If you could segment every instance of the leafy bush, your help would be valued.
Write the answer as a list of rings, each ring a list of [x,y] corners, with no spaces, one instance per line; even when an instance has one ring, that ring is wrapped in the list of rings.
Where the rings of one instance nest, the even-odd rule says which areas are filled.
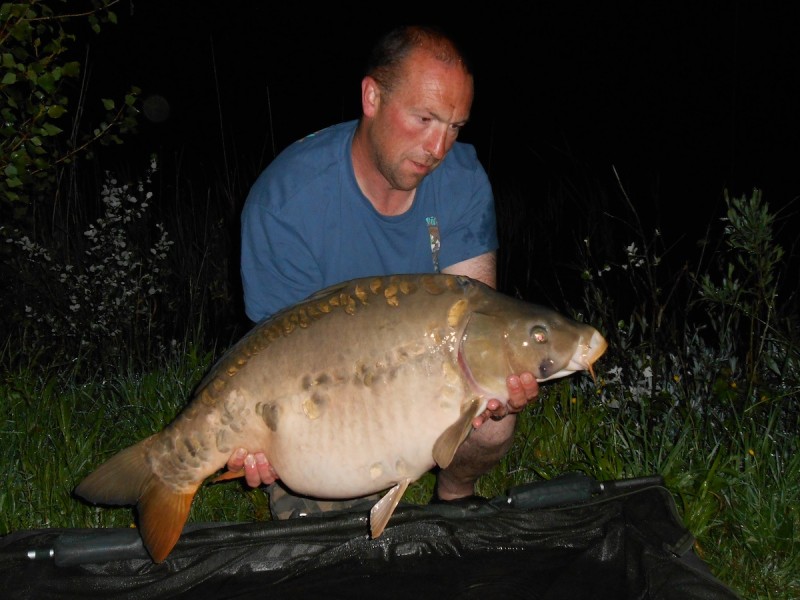
[[[95,142],[121,143],[120,135],[135,128],[137,111],[135,105],[138,90],[132,87],[119,108],[113,99],[101,99],[106,115],[87,132],[80,133],[64,120],[71,114],[77,125],[79,109],[70,108],[70,97],[75,95],[74,83],[78,80],[81,70],[80,62],[69,59],[70,44],[75,42],[75,36],[63,29],[66,22],[87,20],[94,31],[99,32],[103,22],[116,22],[116,15],[109,9],[118,0],[92,0],[84,10],[75,10],[74,2],[67,6],[66,0],[28,0],[24,2],[0,4],[0,92],[4,100],[0,115],[2,122],[0,130],[0,203],[6,222],[10,216],[16,219],[27,212],[27,204],[41,195],[50,196],[57,184],[57,169],[75,160]],[[70,9],[62,14],[55,7]],[[71,127],[74,132],[68,135],[64,130]]]
[[[150,223],[149,210],[153,195],[149,185],[156,166],[154,160],[144,179],[135,186],[120,183],[108,172],[100,193],[104,214],[83,228],[82,240],[72,240],[73,254],[68,261],[58,260],[54,254],[55,250],[33,240],[22,231],[0,227],[3,242],[9,245],[7,265],[12,267],[7,276],[12,279],[14,292],[21,301],[2,317],[9,330],[18,329],[25,348],[35,348],[46,362],[65,361],[78,357],[100,364],[117,365],[154,354],[161,357],[166,349],[169,317],[167,307],[163,307],[164,318],[159,322],[156,316],[168,297],[168,254],[172,244],[162,222]]]

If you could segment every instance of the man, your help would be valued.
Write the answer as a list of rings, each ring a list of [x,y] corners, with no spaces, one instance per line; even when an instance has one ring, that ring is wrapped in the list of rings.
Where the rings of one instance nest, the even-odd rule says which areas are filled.
[[[279,155],[260,176],[248,195],[242,214],[242,276],[247,316],[257,322],[329,285],[361,276],[438,271],[469,276],[495,287],[497,238],[493,196],[489,181],[472,146],[455,141],[469,118],[473,97],[473,76],[462,54],[452,40],[434,28],[411,26],[390,31],[373,50],[361,87],[362,119],[335,125],[296,142]],[[459,449],[451,465],[437,474],[435,501],[451,501],[473,497],[475,481],[496,465],[512,444],[516,416],[538,393],[538,385],[530,372],[508,377],[509,407],[492,398],[485,413],[474,419],[474,430]],[[262,453],[239,449],[228,462],[229,470],[244,469],[248,485],[270,484],[270,500],[274,515],[276,500],[288,493],[274,484],[278,477]]]

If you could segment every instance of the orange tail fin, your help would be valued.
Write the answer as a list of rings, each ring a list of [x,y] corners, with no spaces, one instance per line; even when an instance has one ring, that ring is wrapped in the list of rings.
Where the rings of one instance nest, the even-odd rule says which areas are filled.
[[[193,498],[201,482],[189,491],[181,493],[174,490],[154,475],[146,460],[146,450],[153,436],[116,454],[88,476],[76,487],[75,494],[94,504],[121,505],[136,505],[139,516],[139,530],[145,546],[155,562],[160,563],[167,557],[178,540],[186,522]]]
[[[167,557],[179,539],[188,516],[192,501],[196,492],[197,488],[189,493],[177,493],[154,478],[153,483],[141,498],[137,506],[140,532],[145,546],[155,562],[160,563]]]

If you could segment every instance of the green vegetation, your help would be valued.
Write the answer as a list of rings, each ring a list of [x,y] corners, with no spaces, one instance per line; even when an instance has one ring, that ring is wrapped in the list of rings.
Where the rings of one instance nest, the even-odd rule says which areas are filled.
[[[685,523],[698,539],[697,550],[720,579],[748,599],[791,599],[800,597],[799,499],[800,339],[796,295],[797,258],[777,243],[780,220],[756,189],[750,196],[726,197],[726,209],[692,255],[676,261],[666,231],[647,230],[624,192],[619,203],[604,199],[581,211],[586,222],[558,213],[573,205],[560,198],[545,198],[539,237],[520,229],[513,219],[530,199],[508,191],[497,194],[501,240],[526,265],[523,270],[501,255],[501,286],[597,326],[610,341],[609,351],[596,366],[598,382],[581,375],[543,385],[539,402],[520,416],[514,446],[501,465],[479,482],[479,494],[492,497],[516,485],[578,470],[600,480],[662,474]],[[238,214],[232,201],[257,174],[241,174],[242,184],[223,179],[200,191],[174,172],[175,197],[158,197],[158,161],[143,158],[141,174],[124,177],[107,172],[103,181],[59,189],[58,169],[78,167],[81,143],[48,145],[64,137],[55,128],[62,110],[41,111],[31,97],[68,110],[67,93],[57,86],[79,66],[64,62],[59,80],[52,70],[69,38],[41,2],[29,1],[0,8],[3,73],[0,89],[9,107],[0,136],[2,211],[6,216],[0,237],[2,301],[0,352],[2,406],[0,534],[29,528],[129,526],[133,516],[130,508],[100,509],[87,506],[70,496],[74,485],[105,458],[162,427],[185,405],[194,387],[224,349],[241,333],[239,298],[231,283],[239,270],[232,260]],[[204,487],[192,507],[191,522],[269,519],[266,495],[234,482]],[[533,257],[554,256],[554,244],[574,246],[575,261],[569,271],[558,265],[537,269]],[[426,476],[407,491],[406,501],[423,503],[429,500],[434,478]],[[31,57],[30,43],[54,35],[37,60],[48,60],[49,78]],[[567,219],[576,239],[551,235]],[[25,25],[26,10],[44,18]]]
[[[138,90],[133,87],[123,98],[120,107],[113,98],[101,98],[99,104],[103,111],[87,130],[67,132],[72,125],[68,120],[86,109],[83,96],[78,94],[79,104],[71,106],[70,100],[75,94],[81,72],[80,62],[71,57],[69,51],[77,38],[68,28],[84,21],[98,34],[103,24],[116,23],[116,14],[110,10],[120,0],[95,0],[67,5],[66,0],[41,1],[27,0],[15,3],[11,2],[0,4],[0,90],[3,100],[1,113],[3,125],[0,129],[0,193],[4,210],[14,206],[13,216],[19,218],[25,214],[27,206],[52,190],[60,173],[67,166],[90,153],[94,144],[122,143],[120,135],[132,130],[136,124],[135,104]]]

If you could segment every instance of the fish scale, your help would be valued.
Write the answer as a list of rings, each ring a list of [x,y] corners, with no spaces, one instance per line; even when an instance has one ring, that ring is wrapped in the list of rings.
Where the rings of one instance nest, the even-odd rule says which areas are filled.
[[[563,316],[547,308],[512,298],[468,277],[426,274],[360,278],[326,289],[260,323],[220,358],[197,388],[191,401],[171,423],[150,437],[121,451],[83,479],[74,492],[93,504],[136,505],[143,542],[155,562],[163,562],[178,541],[195,494],[205,481],[222,470],[235,447],[262,450],[285,484],[296,492],[323,499],[351,498],[388,490],[370,511],[370,536],[380,536],[407,486],[436,465],[445,469],[491,397],[507,403],[506,376],[530,370],[540,382],[588,369],[606,350],[606,341],[596,329]],[[225,473],[214,481],[241,475]]]

